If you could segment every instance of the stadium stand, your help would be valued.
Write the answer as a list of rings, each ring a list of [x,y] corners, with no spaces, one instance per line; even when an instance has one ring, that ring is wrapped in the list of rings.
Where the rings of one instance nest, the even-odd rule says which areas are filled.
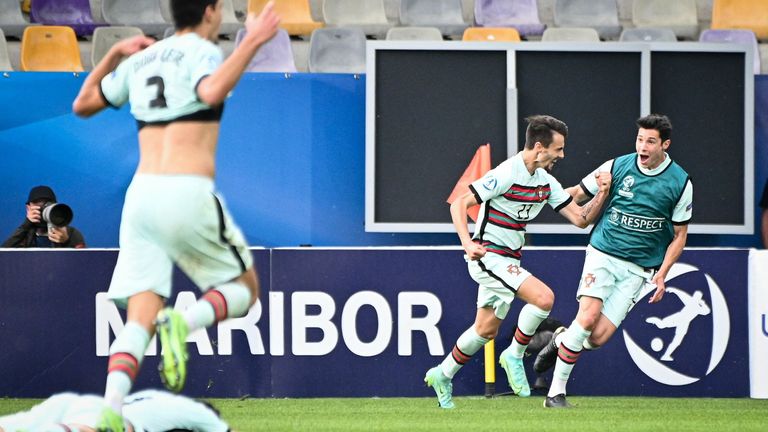
[[[460,0],[401,0],[400,7],[400,21],[403,25],[412,26],[418,26],[437,27],[445,36],[460,36],[469,25],[464,21],[462,9]]]
[[[519,33],[515,28],[505,27],[470,27],[465,30],[462,39],[464,41],[477,41],[494,42],[499,41],[520,42],[521,38]]]
[[[759,40],[768,40],[768,1],[762,0],[714,0],[712,14],[712,18],[711,29],[732,29],[751,30]]]
[[[140,28],[128,26],[110,26],[108,27],[99,27],[94,30],[93,35],[91,49],[91,59],[92,65],[97,65],[113,45],[120,40],[143,34]]]
[[[38,25],[36,24],[30,24],[24,17],[22,13],[21,6],[18,0],[0,0],[0,27],[6,36],[21,38],[25,29],[31,25]]]
[[[276,35],[269,41],[261,46],[248,65],[246,71],[249,72],[288,72],[292,73],[297,71],[291,47],[290,37],[288,33],[285,29],[279,29]],[[242,29],[236,34],[235,46],[239,45],[246,34],[246,30]]]
[[[755,74],[759,74],[761,69],[761,62],[759,49],[757,39],[754,33],[750,30],[739,30],[708,29],[702,32],[699,40],[702,42],[729,43],[745,44],[752,47],[753,55],[753,69]]]
[[[542,36],[541,42],[600,42],[600,36],[596,29],[590,28],[570,28],[550,27],[545,30]]]
[[[31,26],[26,28],[23,34],[21,48],[21,70],[26,71],[56,71],[79,72],[84,70],[81,60],[77,39],[73,29],[65,26]]]
[[[235,38],[238,31],[243,28],[243,24],[236,18],[233,2],[232,0],[222,0],[222,21],[219,33],[231,39]]]
[[[439,29],[432,27],[393,27],[387,32],[386,39],[389,40],[400,40],[443,41],[443,36]]]
[[[94,30],[99,26],[93,19],[89,0],[35,0],[31,5],[30,15],[33,21],[46,25],[59,25],[72,27],[75,32],[78,36],[85,36],[93,34]]]
[[[678,38],[694,40],[698,38],[699,27],[697,17],[696,0],[633,0],[632,23],[639,28],[647,28],[651,27],[660,28],[667,28],[672,30]]]
[[[168,26],[172,24],[164,18],[161,8],[161,4],[159,0],[133,0],[129,2],[121,0],[102,0],[102,13],[105,21],[111,25],[132,26],[139,27],[147,35],[156,37],[160,37]]]
[[[554,22],[556,27],[567,27],[572,28],[587,27],[596,29],[602,39],[616,39],[620,34],[622,28],[619,23],[619,19],[616,0],[556,0],[554,10]]]
[[[283,0],[275,3],[275,11],[280,15],[281,19],[280,27],[286,30],[289,35],[298,36],[304,36],[309,35],[316,29],[323,27],[323,23],[315,21],[310,14],[309,4],[309,0]],[[268,0],[249,0],[247,8],[249,13],[259,13],[263,8],[267,4]]]
[[[7,45],[3,31],[0,28],[0,71],[14,71],[10,60],[10,57]]]
[[[477,25],[484,27],[512,27],[516,29],[522,37],[535,36],[541,36],[546,26],[539,19],[537,0],[476,0],[474,7],[474,18]]]
[[[384,5],[382,0],[325,0],[323,4],[323,14],[324,20],[327,26],[334,27],[360,28],[365,34],[383,39],[392,24],[388,22],[384,9]]]
[[[364,73],[366,65],[366,40],[364,31],[358,27],[347,28],[342,26],[337,28],[326,28],[318,29],[313,32],[310,40],[309,55],[309,72],[340,73]]]
[[[666,28],[653,28],[649,27],[647,28],[638,28],[624,29],[621,34],[619,40],[622,42],[677,42],[677,36],[673,30]]]

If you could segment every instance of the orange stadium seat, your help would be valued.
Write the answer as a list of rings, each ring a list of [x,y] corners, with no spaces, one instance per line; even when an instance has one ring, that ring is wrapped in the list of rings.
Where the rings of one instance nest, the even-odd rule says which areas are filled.
[[[310,35],[313,30],[323,27],[323,23],[312,20],[310,11],[309,0],[281,0],[275,2],[275,11],[280,15],[281,21],[280,26],[286,30],[291,35]],[[248,13],[254,13],[258,14],[268,2],[270,0],[248,0],[248,5],[247,9]]]
[[[712,16],[711,29],[735,29],[750,30],[754,32],[758,39],[764,40],[768,40],[768,1],[764,0],[714,0],[712,12]]]
[[[24,31],[21,44],[21,70],[26,71],[57,71],[80,72],[84,70],[82,64],[78,44],[74,30],[70,27],[64,26],[29,26]]]
[[[464,31],[462,39],[464,41],[505,41],[518,42],[522,40],[519,33],[515,28],[480,27],[470,27]]]

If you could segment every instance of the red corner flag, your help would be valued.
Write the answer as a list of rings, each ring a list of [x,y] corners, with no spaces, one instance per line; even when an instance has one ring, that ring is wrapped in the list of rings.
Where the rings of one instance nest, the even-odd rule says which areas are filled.
[[[491,169],[490,143],[488,143],[478,148],[474,156],[461,177],[458,181],[447,200],[449,204],[461,196],[469,192],[469,185],[476,180],[480,178]],[[480,206],[476,205],[467,209],[467,213],[473,221],[477,221]]]

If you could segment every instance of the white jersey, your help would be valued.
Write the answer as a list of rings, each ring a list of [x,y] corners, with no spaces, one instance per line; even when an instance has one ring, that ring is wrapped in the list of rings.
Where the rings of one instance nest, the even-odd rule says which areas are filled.
[[[479,218],[473,238],[490,252],[517,259],[521,257],[520,250],[524,244],[524,234],[526,225],[538,215],[544,205],[548,203],[556,212],[567,205],[572,199],[557,180],[543,169],[538,167],[532,175],[527,171],[521,152],[491,170],[484,176],[470,185],[470,189],[478,202],[482,203]]]
[[[118,108],[130,100],[132,114],[139,123],[139,127],[149,124],[165,124],[169,122],[181,120],[219,120],[221,116],[222,106],[213,108],[199,100],[197,94],[197,87],[201,80],[212,73],[223,61],[222,51],[215,45],[192,31],[179,36],[175,35],[158,42],[131,56],[123,62],[110,74],[103,78],[100,87],[106,103]]]

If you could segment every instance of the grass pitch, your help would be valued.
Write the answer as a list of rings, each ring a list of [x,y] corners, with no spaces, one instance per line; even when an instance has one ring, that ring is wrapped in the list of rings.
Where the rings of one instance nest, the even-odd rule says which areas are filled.
[[[235,431],[437,431],[460,430],[494,431],[597,431],[601,432],[638,431],[692,431],[757,431],[764,432],[768,430],[768,400],[692,398],[608,397],[569,397],[569,401],[577,406],[566,410],[543,409],[543,396],[534,396],[530,398],[502,397],[491,399],[479,397],[455,397],[456,410],[439,410],[435,398],[255,399],[215,399],[211,400]],[[40,400],[20,399],[0,399],[0,415],[29,408]]]

